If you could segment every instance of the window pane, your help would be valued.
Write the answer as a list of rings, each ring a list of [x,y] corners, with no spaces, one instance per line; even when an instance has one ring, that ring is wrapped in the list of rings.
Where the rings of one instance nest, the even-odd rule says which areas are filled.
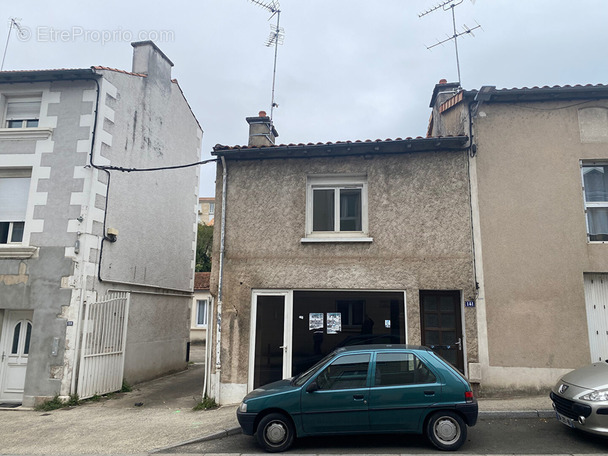
[[[340,231],[362,231],[361,222],[361,189],[342,189],[340,192]]]
[[[602,166],[583,166],[583,176],[585,191],[585,200],[588,202],[608,202],[608,165]]]
[[[24,349],[23,354],[29,354],[29,349],[31,336],[32,326],[32,325],[29,321],[27,324],[26,337]]]
[[[8,241],[8,235],[10,224],[10,222],[0,222],[0,244],[6,244]]]
[[[11,242],[21,242],[23,238],[24,224],[24,222],[13,222],[12,225],[12,229]]]
[[[21,323],[18,323],[15,328],[14,330],[12,347],[11,352],[11,354],[17,354],[18,350],[19,339],[20,335]]]
[[[26,121],[26,127],[31,128],[38,127],[39,123],[39,120],[37,119],[30,119]]]
[[[206,325],[207,325],[207,301],[205,300],[198,300],[197,303],[197,325],[201,326]]]
[[[341,357],[321,372],[317,378],[317,383],[322,390],[337,389],[362,388],[366,386],[369,361],[369,354],[361,355],[349,355]]]
[[[22,128],[23,124],[23,121],[21,120],[8,120],[7,123],[7,128]]]
[[[376,385],[385,386],[429,383],[437,381],[434,375],[423,362],[411,354],[401,353],[391,353],[389,354],[378,354],[376,365]]]
[[[587,208],[587,214],[589,234],[589,241],[608,241],[608,208],[600,207],[602,208]]]
[[[325,189],[323,190],[313,190],[313,231],[334,231],[334,189]]]

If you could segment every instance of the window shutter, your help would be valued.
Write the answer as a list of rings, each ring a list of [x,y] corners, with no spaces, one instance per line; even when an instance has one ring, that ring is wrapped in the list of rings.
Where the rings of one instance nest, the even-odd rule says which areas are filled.
[[[38,119],[40,115],[41,104],[41,100],[33,101],[13,101],[9,100],[7,104],[7,120],[16,119]]]
[[[25,221],[30,182],[30,178],[19,177],[17,178],[0,178],[0,222],[12,222]]]

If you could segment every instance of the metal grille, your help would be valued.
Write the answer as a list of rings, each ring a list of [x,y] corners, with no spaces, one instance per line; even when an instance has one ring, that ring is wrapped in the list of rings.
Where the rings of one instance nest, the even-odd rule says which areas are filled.
[[[554,403],[556,411],[562,415],[572,419],[577,420],[579,416],[589,417],[591,413],[591,407],[581,404],[575,402],[564,398],[559,396],[552,392],[551,391],[550,398]]]
[[[122,388],[124,368],[124,353],[127,331],[130,294],[126,292],[113,292],[106,295],[96,302],[85,304],[80,364],[77,391],[79,398],[83,399],[116,391]]]

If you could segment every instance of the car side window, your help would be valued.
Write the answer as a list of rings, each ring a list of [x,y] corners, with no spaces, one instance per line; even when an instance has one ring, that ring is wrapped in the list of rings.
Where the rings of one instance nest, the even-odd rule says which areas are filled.
[[[436,382],[436,377],[426,365],[421,360],[411,353],[379,353],[376,358],[375,383],[376,386],[388,386],[418,384],[432,383]]]
[[[333,390],[340,389],[361,388],[366,386],[370,356],[369,354],[354,354],[342,356],[336,360],[320,372],[316,379],[319,390]]]

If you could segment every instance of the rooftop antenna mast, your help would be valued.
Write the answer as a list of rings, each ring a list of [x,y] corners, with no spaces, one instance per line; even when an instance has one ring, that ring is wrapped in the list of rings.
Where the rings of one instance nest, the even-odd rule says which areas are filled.
[[[268,20],[270,21],[276,15],[276,25],[270,24],[271,33],[264,44],[268,47],[274,46],[275,50],[274,55],[274,60],[272,86],[271,108],[270,113],[270,118],[272,121],[273,115],[273,109],[279,105],[275,101],[275,92],[276,70],[277,64],[278,46],[283,44],[284,40],[284,29],[279,26],[280,22],[280,13],[281,15],[280,5],[278,0],[249,0],[253,3],[265,9],[271,13],[271,15]]]
[[[463,24],[463,30],[459,33],[456,28],[455,13],[455,7],[461,4],[465,0],[446,0],[427,10],[419,14],[418,17],[421,18],[439,9],[443,9],[443,11],[451,10],[453,26],[453,35],[432,45],[427,47],[429,50],[435,47],[451,40],[454,40],[458,79],[458,84],[461,85],[461,78],[458,48],[458,37],[468,34],[474,35],[472,31],[482,27],[478,24],[471,28]]]
[[[15,18],[10,18],[9,25],[9,29],[1,65],[0,66],[0,71],[2,71],[4,66],[5,59],[11,34],[13,28],[17,29],[18,36],[25,37],[27,33],[21,28],[20,23],[21,19]]]

